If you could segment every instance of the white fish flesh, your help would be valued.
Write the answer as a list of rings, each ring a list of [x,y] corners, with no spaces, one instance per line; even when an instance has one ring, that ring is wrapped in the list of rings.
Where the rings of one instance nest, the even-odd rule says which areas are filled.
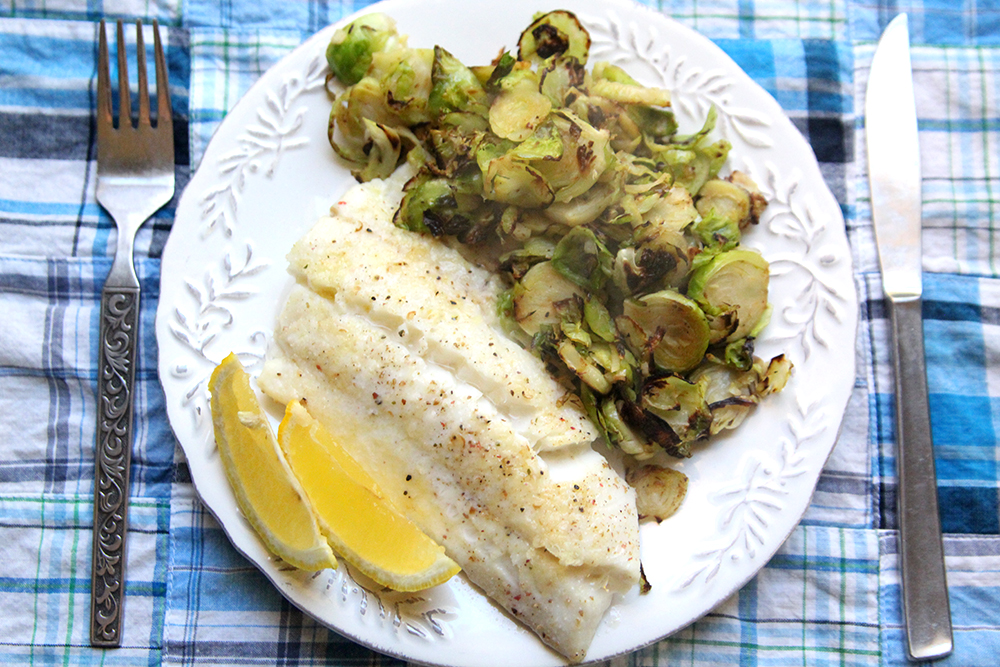
[[[357,186],[291,250],[290,270],[297,279],[280,316],[272,348],[258,383],[262,390],[280,403],[303,398],[308,408],[373,476],[391,501],[445,548],[473,583],[571,661],[581,661],[613,598],[631,589],[639,579],[638,523],[633,492],[591,446],[598,435],[577,400],[549,376],[542,362],[503,334],[495,306],[501,286],[491,274],[472,265],[439,241],[393,227],[390,214],[399,198],[399,183],[374,182]]]

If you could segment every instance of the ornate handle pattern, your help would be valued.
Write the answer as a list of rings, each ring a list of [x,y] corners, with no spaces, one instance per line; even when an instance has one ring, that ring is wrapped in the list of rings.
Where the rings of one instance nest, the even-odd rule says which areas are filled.
[[[105,287],[102,295],[98,376],[98,416],[95,461],[93,559],[91,609],[91,645],[105,647],[118,647],[121,641],[122,609],[125,581],[124,577],[133,415],[133,390],[138,327],[139,289],[131,287]]]

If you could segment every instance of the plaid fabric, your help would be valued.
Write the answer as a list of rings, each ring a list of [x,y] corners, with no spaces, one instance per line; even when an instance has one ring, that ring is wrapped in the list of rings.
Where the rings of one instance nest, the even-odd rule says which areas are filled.
[[[103,18],[156,18],[165,26],[177,139],[179,193],[221,119],[255,80],[308,34],[370,2],[306,0],[116,0],[13,0],[0,8],[0,412],[0,525],[0,663],[49,665],[394,665],[400,663],[353,644],[294,609],[230,543],[195,494],[183,456],[171,436],[157,379],[153,317],[157,304],[160,253],[172,223],[173,203],[139,232],[136,255],[143,293],[130,534],[126,636],[123,648],[105,652],[89,648],[88,633],[98,299],[110,263],[113,223],[95,201],[94,101],[97,21]],[[616,667],[683,665],[901,665],[906,662],[900,618],[895,528],[894,432],[888,335],[871,224],[865,167],[863,94],[875,39],[896,11],[910,12],[924,170],[925,330],[940,492],[956,637],[956,653],[941,665],[994,666],[1000,653],[1000,449],[1000,281],[1000,219],[1000,109],[995,82],[1000,52],[1000,6],[988,3],[737,0],[643,1],[711,37],[778,100],[812,145],[847,221],[862,308],[857,343],[858,376],[844,426],[802,523],[758,577],[704,618],[665,641],[607,663]]]

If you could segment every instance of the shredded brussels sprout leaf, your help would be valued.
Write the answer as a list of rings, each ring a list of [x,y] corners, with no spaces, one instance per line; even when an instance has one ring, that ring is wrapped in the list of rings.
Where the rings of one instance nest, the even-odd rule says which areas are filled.
[[[502,51],[491,64],[469,66],[441,46],[411,49],[388,16],[365,15],[335,33],[326,53],[330,71],[341,84],[330,113],[329,142],[360,182],[387,176],[404,163],[414,169],[393,220],[398,227],[458,241],[505,279],[509,287],[497,307],[502,324],[513,338],[536,352],[560,380],[575,390],[608,443],[640,462],[663,452],[675,457],[690,457],[694,444],[742,423],[755,405],[787,383],[792,365],[783,355],[766,362],[754,356],[754,341],[768,321],[768,263],[760,254],[739,245],[768,204],[754,182],[743,172],[721,174],[731,146],[714,136],[718,112],[712,107],[696,132],[682,135],[671,107],[671,91],[642,84],[621,68],[606,62],[588,63],[591,41],[586,29],[572,12],[560,10],[539,14],[519,37],[516,53]],[[676,510],[686,488],[686,477],[672,470],[645,466],[635,476],[651,516],[661,520]]]

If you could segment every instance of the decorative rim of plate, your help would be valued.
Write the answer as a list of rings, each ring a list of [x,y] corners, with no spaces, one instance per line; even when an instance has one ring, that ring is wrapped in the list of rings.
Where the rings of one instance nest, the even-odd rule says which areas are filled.
[[[766,254],[783,298],[757,348],[773,354],[786,349],[803,373],[835,376],[834,387],[806,387],[795,378],[778,401],[761,406],[752,420],[769,426],[775,442],[759,446],[734,445],[748,439],[742,430],[723,440],[740,455],[724,482],[694,492],[700,502],[714,508],[715,539],[691,555],[683,572],[661,576],[666,567],[646,567],[676,602],[695,602],[695,612],[668,622],[637,627],[628,618],[656,615],[656,605],[634,594],[611,610],[587,659],[604,660],[655,642],[704,615],[755,576],[798,524],[836,438],[853,382],[857,299],[841,211],[823,179],[811,149],[774,100],[707,38],[652,10],[620,0],[571,0],[559,3],[515,0],[505,3],[505,12],[563,7],[577,12],[593,37],[591,61],[605,59],[625,66],[640,80],[672,89],[679,117],[702,118],[711,104],[720,112],[717,132],[734,143],[729,166],[748,172],[771,202],[757,232],[747,240]],[[205,384],[191,373],[211,370],[222,356],[212,351],[225,338],[252,368],[263,359],[268,333],[264,324],[235,337],[233,325],[243,317],[240,309],[261,296],[251,288],[282,271],[279,253],[237,228],[238,218],[254,199],[247,183],[277,175],[287,156],[308,148],[309,99],[325,94],[325,44],[336,27],[373,10],[412,18],[432,9],[463,7],[461,0],[388,0],[368,7],[312,36],[260,78],[227,116],[213,138],[177,209],[177,228],[164,250],[160,305],[156,317],[160,377],[166,395],[169,419],[189,461],[196,489],[238,550],[254,562],[288,599],[321,622],[361,644],[395,657],[455,667],[482,665],[481,640],[470,647],[460,642],[462,607],[483,597],[462,578],[426,594],[390,595],[346,572],[302,573],[274,560],[263,548],[210,467],[216,455],[204,412]],[[565,662],[488,602],[474,611],[499,625],[521,664],[559,665]],[[663,547],[665,529],[643,525],[643,561]],[[700,451],[687,470],[694,486],[710,465],[717,447]],[[200,264],[192,237],[203,244],[209,238],[229,244]],[[845,355],[830,354],[845,332],[851,340]],[[491,660],[504,648],[491,644]],[[686,526],[705,517],[683,518]],[[351,601],[355,614],[342,612]],[[614,632],[624,624],[630,633]]]

